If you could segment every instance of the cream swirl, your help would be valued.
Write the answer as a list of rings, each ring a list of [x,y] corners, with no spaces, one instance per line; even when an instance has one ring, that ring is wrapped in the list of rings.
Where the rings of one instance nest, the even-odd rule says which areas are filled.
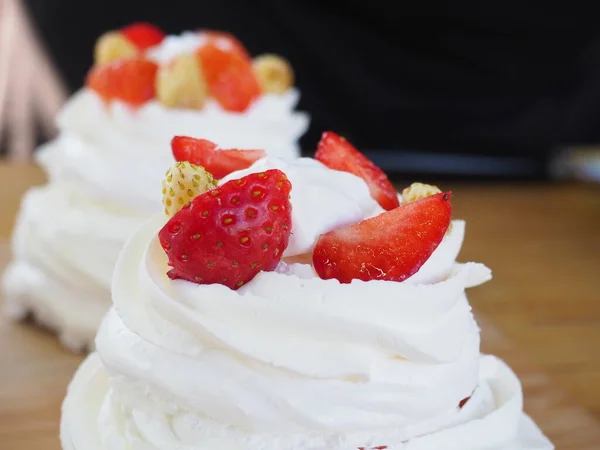
[[[58,330],[65,345],[76,350],[84,347],[93,340],[101,319],[108,307],[110,283],[115,262],[126,238],[145,221],[146,216],[128,211],[124,208],[110,203],[90,202],[88,198],[58,181],[45,186],[31,189],[24,197],[13,237],[13,260],[3,277],[3,289],[5,293],[5,308],[10,316],[20,318],[32,310],[39,321]]]
[[[447,438],[454,439],[447,448],[476,449],[517,449],[522,402],[519,382],[505,365],[491,358],[480,371],[479,334],[463,290],[488,280],[491,274],[485,266],[473,263],[453,265],[447,279],[430,285],[373,281],[342,285],[336,281],[316,278],[310,266],[282,263],[275,272],[262,273],[237,292],[219,285],[200,285],[166,278],[166,258],[155,235],[166,219],[157,216],[135,233],[122,252],[113,281],[114,308],[106,316],[96,341],[100,358],[110,376],[109,387],[96,421],[100,449],[257,448],[268,450],[350,450],[367,445],[386,445],[391,449],[434,449]],[[78,439],[76,431],[63,431],[63,439]],[[461,399],[473,394],[464,409],[456,408]]]
[[[292,205],[292,231],[289,244],[283,256],[292,256],[304,254],[311,251],[319,235],[345,225],[358,222],[383,211],[369,193],[367,185],[361,178],[349,173],[331,170],[315,159],[309,158],[301,158],[291,161],[273,156],[269,156],[256,162],[247,169],[235,172],[222,179],[221,184],[247,175],[272,169],[279,169],[285,173],[293,187],[290,197]]]
[[[214,448],[214,450],[268,448],[261,439],[277,440],[285,444],[280,448],[295,448],[289,443],[294,436],[279,434],[260,437],[238,445],[222,437],[232,430],[225,430],[215,438],[207,438],[203,426],[192,413],[182,410],[174,414],[175,406],[170,409],[149,406],[149,410],[134,409],[124,406],[110,386],[109,378],[97,353],[93,353],[83,362],[70,385],[62,408],[61,429],[60,433],[63,450],[158,450]],[[514,373],[501,361],[491,356],[482,356],[480,363],[481,368],[477,389],[467,404],[455,414],[455,423],[445,428],[402,443],[386,445],[389,450],[551,450],[553,446],[530,418],[522,413],[522,397],[520,384]],[[356,450],[355,446],[346,446],[343,437],[334,436],[328,446],[294,447],[298,450],[313,448],[321,450]],[[376,446],[383,445],[381,440],[371,439],[367,445]]]
[[[365,433],[382,432],[385,438],[397,443],[434,430],[452,419],[459,401],[472,393],[478,381],[479,336],[463,291],[466,286],[479,284],[490,277],[486,267],[475,264],[454,266],[448,279],[433,285],[356,281],[348,285],[315,277],[309,266],[282,263],[275,272],[262,273],[237,292],[220,285],[200,285],[166,278],[166,257],[154,235],[166,219],[158,217],[138,231],[124,249],[113,280],[114,310],[108,315],[97,337],[98,351],[110,373],[117,375],[113,388],[118,398],[131,408],[139,408],[138,395],[131,395],[135,385],[164,403],[181,405],[209,423],[228,425],[247,438],[244,429],[260,435],[279,432],[328,440],[341,433],[355,446],[365,442]]]
[[[308,117],[303,113],[293,111],[300,95],[293,89],[283,95],[263,95],[244,114],[225,112],[212,101],[201,111],[169,109],[152,100],[135,111],[118,100],[106,106],[95,93],[85,88],[70,100],[58,117],[58,122],[61,132],[57,140],[44,148],[40,154],[40,162],[48,170],[51,181],[58,180],[69,184],[93,198],[125,205],[129,208],[150,213],[160,209],[160,198],[153,187],[163,176],[165,171],[172,163],[173,158],[169,149],[172,137],[176,135],[199,137],[216,142],[223,148],[258,148],[284,158],[295,158],[299,152],[297,141],[308,127]]]
[[[126,407],[139,408],[140,395],[133,394],[140,387],[154,399],[147,408],[155,408],[156,402],[180,405],[194,413],[205,426],[210,440],[223,432],[222,427],[234,427],[231,442],[253,447],[255,438],[276,433],[292,434],[289,447],[276,439],[264,448],[314,448],[331,445],[332,436],[344,436],[345,441],[359,447],[374,430],[387,441],[401,442],[452,423],[458,402],[472,393],[477,383],[479,352],[479,334],[464,293],[465,287],[480,284],[490,277],[489,269],[477,264],[457,265],[453,263],[464,233],[464,222],[457,222],[422,277],[446,278],[430,285],[376,281],[346,284],[318,278],[309,265],[281,263],[274,272],[260,272],[250,283],[235,292],[221,285],[204,285],[167,279],[167,259],[155,236],[167,219],[160,215],[136,233],[124,249],[113,280],[114,310],[108,315],[97,337],[98,351],[110,373],[114,373],[113,393]],[[286,256],[308,253],[319,234],[382,212],[363,181],[354,175],[328,169],[315,160],[301,159],[291,163],[269,157],[230,178],[275,167],[285,170],[292,184],[292,237]],[[165,367],[148,373],[145,367]],[[182,368],[174,374],[170,367]]]

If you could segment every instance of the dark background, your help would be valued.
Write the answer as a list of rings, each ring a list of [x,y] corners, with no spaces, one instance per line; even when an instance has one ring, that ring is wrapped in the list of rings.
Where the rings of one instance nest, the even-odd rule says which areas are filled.
[[[600,28],[591,2],[458,2],[398,2],[375,0],[340,3],[328,0],[288,0],[138,1],[28,0],[27,4],[51,55],[72,91],[79,88],[92,61],[93,46],[99,34],[135,21],[150,21],[170,34],[201,28],[229,30],[239,37],[253,55],[265,52],[280,53],[292,62],[302,96],[299,108],[312,114],[311,128],[301,142],[308,154],[313,151],[322,131],[328,129],[341,133],[390,171],[407,174],[429,172],[451,177],[547,178],[547,164],[554,152],[568,144],[598,143],[600,132]]]

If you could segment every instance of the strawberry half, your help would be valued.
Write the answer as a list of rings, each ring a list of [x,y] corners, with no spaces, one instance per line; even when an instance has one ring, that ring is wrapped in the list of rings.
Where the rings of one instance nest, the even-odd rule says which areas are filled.
[[[362,178],[368,185],[371,196],[379,203],[381,207],[387,210],[393,209],[399,206],[396,190],[383,171],[344,138],[332,132],[328,131],[323,133],[322,137],[319,143],[315,158],[320,161],[328,167],[335,170],[349,172]]]
[[[193,164],[202,166],[216,178],[220,179],[235,171],[247,168],[259,159],[263,158],[267,154],[262,150],[246,150],[232,149],[224,150],[218,149],[217,145],[208,140],[181,136],[175,136],[171,142],[172,151],[176,161],[188,161]]]
[[[324,234],[319,237],[313,253],[313,264],[316,271],[322,279],[334,278],[343,283],[350,283],[354,278],[365,281],[376,280],[403,281],[417,272],[422,265],[426,262],[442,240],[450,224],[451,217],[450,192],[446,192],[427,197],[383,213],[375,217]]]
[[[261,271],[271,271],[275,269],[288,245],[291,227],[291,204],[289,200],[291,184],[283,172],[274,169],[233,180],[198,196],[176,213],[159,232],[159,242],[169,258],[169,264],[172,268],[167,275],[172,279],[183,279],[201,284],[222,284],[236,290]]]
[[[134,23],[121,29],[120,33],[132,42],[137,47],[139,51],[144,51],[161,43],[165,36],[165,33],[159,28],[149,23],[139,22],[141,23]]]
[[[245,111],[250,105],[261,93],[259,83],[253,71],[251,61],[247,56],[237,51],[231,51],[225,50],[215,43],[209,40],[207,44],[201,47],[197,51],[208,86],[210,94],[215,98],[222,108],[228,111],[241,112]]]
[[[240,40],[236,38],[233,34],[226,32],[214,30],[203,30],[205,29],[199,31],[207,37],[207,44],[211,44],[219,46],[223,45],[222,49],[228,51],[234,52],[247,59],[251,58],[249,53]]]
[[[117,99],[121,100],[134,106],[138,106],[154,98],[155,96],[155,79],[158,68],[157,64],[141,57],[134,57],[134,58],[118,60],[108,64],[92,67],[86,78],[86,86],[93,90],[107,102]]]

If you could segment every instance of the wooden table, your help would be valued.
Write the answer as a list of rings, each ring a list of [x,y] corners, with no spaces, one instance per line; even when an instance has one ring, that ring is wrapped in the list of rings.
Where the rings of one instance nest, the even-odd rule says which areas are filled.
[[[490,283],[470,291],[470,298],[483,331],[483,351],[496,354],[509,362],[523,381],[526,399],[526,408],[559,449],[582,450],[600,449],[600,187],[579,185],[523,185],[519,186],[445,185],[454,191],[453,201],[455,216],[468,219],[467,236],[461,259],[484,262],[493,269],[495,278]],[[31,326],[14,325],[0,320],[0,450],[59,450],[57,435],[60,404],[67,384],[81,357],[63,351],[52,336]],[[0,164],[0,268],[7,257],[6,246],[20,194],[29,186],[43,182],[43,176],[37,168],[29,166],[15,168]]]

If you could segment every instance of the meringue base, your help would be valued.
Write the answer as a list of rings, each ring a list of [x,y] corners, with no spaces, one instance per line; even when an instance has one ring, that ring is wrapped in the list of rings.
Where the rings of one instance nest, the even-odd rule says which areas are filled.
[[[515,438],[509,443],[498,445],[498,442],[486,441],[489,431],[514,413],[515,408],[521,408],[522,399],[518,380],[512,371],[499,359],[489,356],[482,356],[482,376],[493,392],[495,408],[482,417],[417,438],[408,442],[387,446],[388,450],[548,450],[555,448],[532,420],[523,413],[516,414],[517,430]],[[102,445],[101,427],[104,423],[100,418],[102,410],[107,399],[111,394],[109,377],[97,353],[92,353],[81,365],[73,378],[62,406],[60,437],[64,450],[101,450],[108,447]],[[155,446],[138,438],[129,448],[171,450],[159,444]],[[121,423],[119,427],[123,433],[135,424]],[[192,449],[189,445],[182,444],[181,448]],[[469,401],[463,408],[468,409]]]

